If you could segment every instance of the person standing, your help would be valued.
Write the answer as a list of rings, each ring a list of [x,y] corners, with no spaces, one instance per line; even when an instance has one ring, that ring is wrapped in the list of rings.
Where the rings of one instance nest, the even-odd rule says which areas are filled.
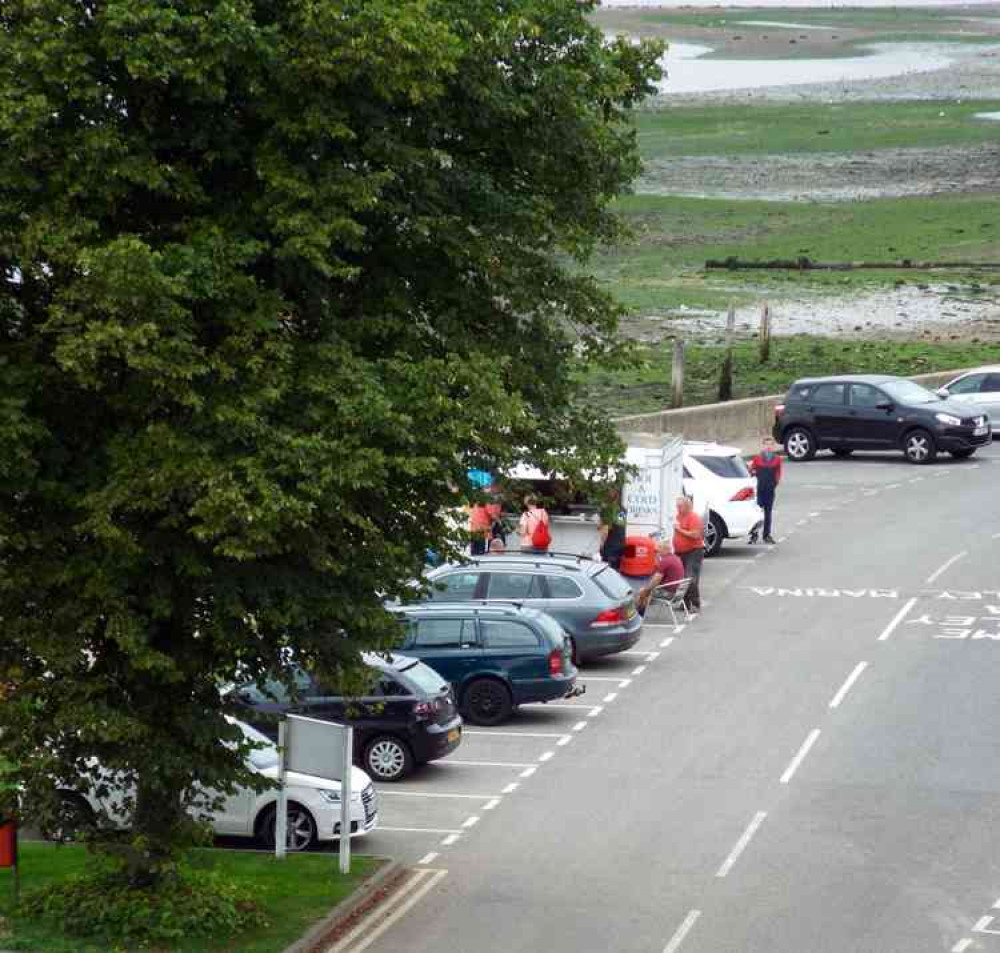
[[[488,506],[480,503],[474,503],[469,508],[468,530],[470,535],[470,551],[472,556],[482,555],[486,553],[490,534],[492,521]]]
[[[704,555],[704,522],[693,509],[691,498],[682,496],[677,499],[673,541],[673,549],[681,561],[684,568],[684,575],[691,580],[684,601],[689,611],[700,612],[701,607],[700,594],[700,576]]]
[[[772,534],[772,516],[776,490],[782,478],[782,457],[777,453],[774,440],[768,436],[763,439],[761,452],[752,458],[749,467],[750,472],[757,480],[757,501],[764,513],[763,530],[764,543],[774,545],[776,541]]]
[[[600,523],[598,530],[600,545],[599,551],[601,559],[615,570],[619,570],[625,547],[627,514],[622,505],[620,493],[616,490],[612,493],[610,498],[601,512]]]
[[[520,540],[521,550],[529,552],[547,551],[551,536],[549,515],[545,509],[541,507],[533,496],[527,496],[525,500],[525,510],[520,519],[518,529]],[[542,538],[546,540],[545,545],[541,545]]]

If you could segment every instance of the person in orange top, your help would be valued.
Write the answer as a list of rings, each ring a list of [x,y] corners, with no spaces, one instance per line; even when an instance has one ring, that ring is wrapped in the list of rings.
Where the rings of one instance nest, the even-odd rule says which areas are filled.
[[[469,507],[469,519],[468,528],[471,538],[470,551],[472,556],[486,554],[487,546],[492,524],[492,520],[488,505],[475,503]]]
[[[691,580],[685,599],[688,611],[699,612],[701,607],[699,583],[704,553],[704,522],[693,510],[691,498],[682,496],[677,499],[673,539],[674,552],[680,557],[687,578]]]

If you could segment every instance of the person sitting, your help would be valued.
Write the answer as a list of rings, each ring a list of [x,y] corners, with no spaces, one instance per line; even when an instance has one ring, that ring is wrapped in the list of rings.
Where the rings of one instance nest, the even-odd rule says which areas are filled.
[[[657,553],[656,564],[653,576],[647,582],[639,591],[637,598],[637,609],[640,615],[644,615],[654,591],[658,586],[665,585],[669,587],[667,591],[671,594],[675,589],[677,583],[684,578],[684,569],[681,559],[674,553],[670,538],[663,538],[658,541],[656,549]]]

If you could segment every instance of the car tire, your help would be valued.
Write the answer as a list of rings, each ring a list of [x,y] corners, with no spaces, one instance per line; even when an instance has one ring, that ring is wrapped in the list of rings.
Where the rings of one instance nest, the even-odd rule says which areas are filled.
[[[705,525],[704,542],[705,545],[704,550],[705,557],[715,556],[721,549],[723,542],[727,535],[726,527],[721,517],[713,512],[710,515],[708,520]]]
[[[811,431],[803,427],[796,426],[789,429],[786,433],[784,439],[785,452],[789,460],[796,462],[802,462],[810,460],[816,455],[817,447],[815,438]]]
[[[500,724],[510,716],[513,706],[510,693],[506,686],[497,680],[490,678],[474,679],[466,688],[462,697],[462,714],[471,723],[483,726],[494,726]]]
[[[389,783],[400,781],[412,772],[415,763],[409,744],[392,735],[379,735],[370,741],[364,749],[364,769],[374,780]]]
[[[950,451],[951,456],[957,459],[966,459],[972,457],[977,448],[966,448],[964,449],[954,450]]]
[[[287,838],[286,849],[289,853],[304,851],[314,846],[318,840],[318,832],[316,823],[310,812],[304,807],[295,802],[289,802],[287,806]],[[257,823],[257,838],[268,851],[275,850],[277,808],[272,804],[262,814]]]
[[[921,428],[917,428],[908,432],[903,439],[903,449],[904,455],[908,462],[917,465],[927,465],[935,459],[937,450],[933,437],[929,431]]]
[[[844,448],[841,447],[837,448],[833,448],[832,452],[835,457],[842,458],[846,458],[852,455],[854,451],[853,448]]]
[[[84,832],[94,826],[96,819],[90,804],[79,794],[68,791],[59,791],[60,802],[58,812],[58,817],[53,825],[45,827],[41,832],[44,839],[59,844],[76,842]]]

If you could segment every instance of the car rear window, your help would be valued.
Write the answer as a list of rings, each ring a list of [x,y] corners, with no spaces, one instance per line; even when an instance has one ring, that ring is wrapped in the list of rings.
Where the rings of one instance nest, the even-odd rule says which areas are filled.
[[[611,598],[617,600],[624,599],[632,595],[632,588],[624,578],[611,567],[605,566],[594,574],[592,578],[602,591]]]
[[[724,456],[694,455],[693,459],[717,476],[724,478],[749,478],[749,472],[742,458],[738,455]]]
[[[400,679],[403,683],[416,688],[423,692],[434,695],[438,694],[447,687],[448,683],[436,672],[429,666],[420,662],[415,662],[406,667],[398,670]]]
[[[556,645],[562,645],[565,636],[565,632],[559,623],[552,617],[542,612],[536,620],[536,624],[554,641]]]

